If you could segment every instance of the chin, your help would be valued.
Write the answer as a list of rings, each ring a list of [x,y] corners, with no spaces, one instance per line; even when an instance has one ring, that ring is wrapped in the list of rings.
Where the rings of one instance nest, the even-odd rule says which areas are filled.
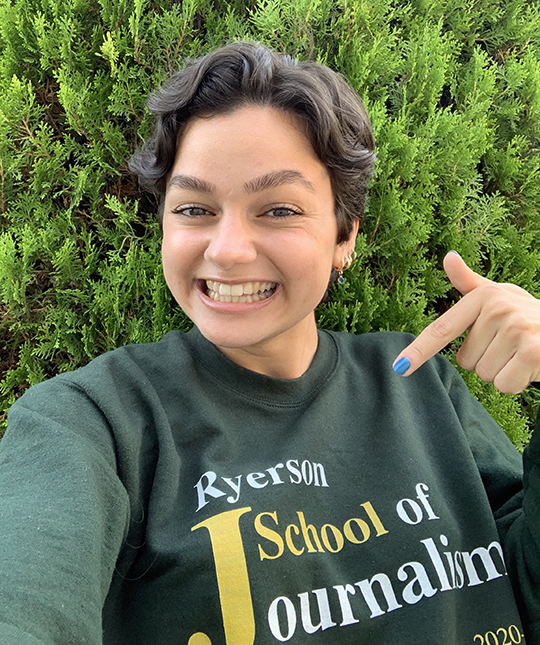
[[[250,329],[237,324],[225,325],[222,323],[216,327],[206,324],[198,325],[195,323],[202,335],[210,342],[219,348],[228,349],[247,349],[251,347],[259,346],[272,339],[280,335],[281,330],[275,330],[272,334],[269,330],[266,334],[259,326],[255,329]]]
[[[264,342],[265,338],[259,335],[251,337],[248,335],[236,332],[226,333],[221,332],[213,333],[204,328],[202,329],[198,329],[204,337],[210,342],[219,348],[228,349],[246,349]]]

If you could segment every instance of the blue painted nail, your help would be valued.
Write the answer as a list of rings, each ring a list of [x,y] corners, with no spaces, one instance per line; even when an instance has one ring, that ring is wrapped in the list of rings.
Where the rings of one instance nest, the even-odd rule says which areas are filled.
[[[448,252],[456,254],[459,257],[461,257],[459,253],[458,252],[454,250],[451,250]]]
[[[399,375],[404,375],[410,367],[411,364],[409,359],[405,357],[403,357],[396,362],[393,367],[394,371]]]

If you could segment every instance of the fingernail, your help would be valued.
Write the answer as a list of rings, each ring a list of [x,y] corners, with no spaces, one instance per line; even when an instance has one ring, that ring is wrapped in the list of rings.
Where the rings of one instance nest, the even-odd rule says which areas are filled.
[[[397,361],[393,366],[394,371],[399,375],[404,375],[410,367],[411,364],[409,359],[405,357],[403,357]]]
[[[454,250],[450,250],[449,252],[455,254],[459,257],[461,258],[460,254],[458,252]]]

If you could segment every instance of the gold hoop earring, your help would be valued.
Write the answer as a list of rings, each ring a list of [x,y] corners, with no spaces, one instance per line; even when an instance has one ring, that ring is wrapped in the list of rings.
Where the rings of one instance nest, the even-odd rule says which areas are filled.
[[[352,264],[357,258],[357,253],[353,250],[352,254],[350,254],[344,261],[343,259],[342,265],[340,269],[335,269],[338,271],[338,275],[337,282],[340,285],[344,285],[345,279],[343,276],[343,272],[349,269]]]

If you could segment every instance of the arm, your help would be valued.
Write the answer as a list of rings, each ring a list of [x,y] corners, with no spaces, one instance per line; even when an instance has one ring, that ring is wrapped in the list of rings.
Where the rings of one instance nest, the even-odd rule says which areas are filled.
[[[0,628],[0,642],[17,645],[102,643],[101,612],[128,523],[128,502],[126,492],[116,474],[114,444],[107,424],[100,411],[84,393],[61,377],[34,387],[15,404],[9,414],[9,426],[0,448]]]
[[[504,547],[507,564],[514,588],[517,602],[532,643],[540,643],[540,432],[537,426],[530,443],[524,453],[523,498],[512,499],[502,510],[503,519],[500,521],[499,528]]]
[[[491,507],[504,552],[507,569],[529,645],[540,643],[540,445],[540,433],[537,428],[522,460],[518,452],[489,415],[469,394],[465,383],[456,376],[447,389],[466,436]]]
[[[395,370],[405,376],[410,375],[428,359],[468,329],[468,334],[457,355],[458,364],[465,369],[474,370],[481,379],[492,382],[501,392],[518,393],[534,381],[540,381],[540,301],[515,285],[497,284],[478,275],[469,269],[457,254],[449,253],[445,259],[445,269],[453,285],[463,294],[463,298],[450,310],[425,329],[413,342],[400,353],[394,365],[411,366],[404,370]],[[540,431],[538,425],[523,456],[524,474],[522,491],[518,480],[512,481],[512,473],[516,473],[511,454],[496,436],[483,437],[471,446],[491,504],[505,553],[505,558],[524,625],[527,629],[528,643],[540,643]],[[464,397],[456,396],[456,408]]]

